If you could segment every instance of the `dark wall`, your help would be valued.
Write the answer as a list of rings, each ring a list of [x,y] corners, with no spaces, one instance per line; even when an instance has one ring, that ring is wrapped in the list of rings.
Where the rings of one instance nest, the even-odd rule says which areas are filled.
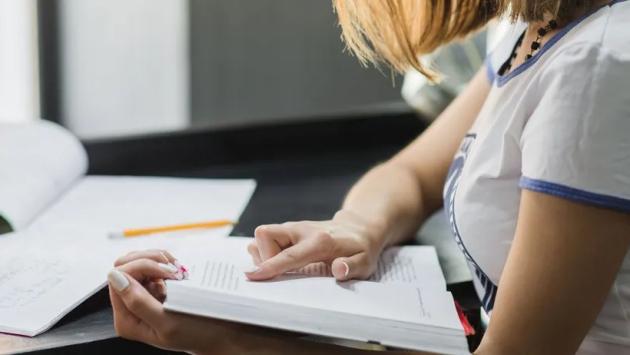
[[[343,45],[330,0],[190,0],[191,68],[191,110],[194,123],[224,120],[237,121],[299,116],[330,112],[371,104],[395,101],[400,101],[399,86],[393,87],[390,72],[381,73],[373,68],[367,69],[361,67],[356,59],[343,51]]]

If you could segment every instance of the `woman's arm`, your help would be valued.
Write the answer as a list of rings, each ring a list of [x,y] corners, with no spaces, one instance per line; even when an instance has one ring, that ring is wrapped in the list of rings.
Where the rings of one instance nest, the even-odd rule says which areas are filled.
[[[255,241],[248,249],[258,267],[245,274],[252,280],[264,280],[314,262],[325,262],[331,265],[332,274],[339,280],[369,277],[374,270],[379,254],[384,247],[401,241],[415,232],[427,216],[442,205],[442,188],[452,159],[463,137],[470,128],[484,103],[490,87],[484,70],[480,70],[465,90],[449,107],[419,138],[390,160],[372,169],[352,188],[341,209],[331,220],[314,222],[306,221],[261,226],[255,230]]]
[[[523,189],[515,238],[502,274],[499,288],[489,327],[476,354],[573,354],[592,325],[603,304],[630,244],[630,215],[574,202],[560,198]]]
[[[442,192],[448,170],[454,156],[464,136],[471,127],[482,107],[490,88],[485,69],[478,72],[465,89],[436,120],[433,124],[412,143],[388,161],[374,168],[357,182],[346,198],[342,209],[351,211],[369,221],[377,221],[386,245],[395,244],[414,234],[427,217],[442,206]]]

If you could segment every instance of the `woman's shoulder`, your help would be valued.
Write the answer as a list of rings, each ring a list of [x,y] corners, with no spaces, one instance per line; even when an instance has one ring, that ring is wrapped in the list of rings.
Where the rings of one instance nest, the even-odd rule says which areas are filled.
[[[576,20],[558,33],[554,38],[557,43],[552,43],[553,48],[550,52],[540,76],[542,86],[553,86],[553,82],[562,82],[565,88],[583,88],[591,92],[591,98],[610,93],[617,90],[628,92],[630,85],[630,34],[626,28],[630,22],[630,0],[618,0]]]
[[[630,34],[626,28],[630,22],[630,0],[618,0],[576,20],[560,31],[551,41],[558,42],[550,44],[556,47],[549,59],[553,67],[572,65],[587,65],[601,69],[606,69],[610,66],[623,65],[630,63]],[[592,76],[597,71],[588,71]]]

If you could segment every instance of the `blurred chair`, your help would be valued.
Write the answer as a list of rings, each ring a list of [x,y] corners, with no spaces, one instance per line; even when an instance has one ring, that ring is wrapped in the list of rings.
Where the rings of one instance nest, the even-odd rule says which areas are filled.
[[[486,30],[463,41],[451,44],[443,47],[433,54],[423,57],[422,61],[439,72],[442,79],[436,84],[432,84],[422,75],[414,70],[408,71],[405,75],[401,93],[408,104],[424,117],[431,119],[435,118],[462,90],[483,63],[486,52]]]
[[[441,81],[436,84],[432,84],[423,76],[415,70],[408,71],[405,75],[401,93],[406,102],[425,118],[432,120],[439,115],[462,90],[483,64],[486,56],[495,46],[509,28],[510,22],[506,20],[493,21],[486,29],[462,41],[447,45],[432,54],[422,58],[423,62],[437,70],[441,75]]]

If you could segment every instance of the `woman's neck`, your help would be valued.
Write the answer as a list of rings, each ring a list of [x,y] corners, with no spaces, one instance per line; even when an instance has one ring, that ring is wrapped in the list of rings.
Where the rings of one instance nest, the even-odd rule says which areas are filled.
[[[533,54],[531,48],[532,42],[537,41],[541,49],[555,34],[572,21],[595,10],[600,7],[610,3],[610,0],[595,1],[592,6],[576,9],[575,13],[566,21],[558,23],[557,27],[553,28],[547,27],[551,21],[556,19],[550,15],[545,17],[542,21],[534,21],[529,23],[524,35],[522,44],[516,53],[516,57],[512,63],[511,67],[514,68],[524,63],[529,55]],[[539,37],[538,32],[542,28],[547,28],[544,36]]]
[[[587,7],[577,7],[574,13],[567,19],[562,23],[559,23],[559,29],[565,26],[572,21],[581,17],[607,4],[611,3],[611,0],[598,0],[591,5]],[[542,21],[534,21],[530,22],[527,31],[535,33],[539,28],[544,27],[548,24],[550,20],[554,20],[554,17],[551,15],[546,15]]]

